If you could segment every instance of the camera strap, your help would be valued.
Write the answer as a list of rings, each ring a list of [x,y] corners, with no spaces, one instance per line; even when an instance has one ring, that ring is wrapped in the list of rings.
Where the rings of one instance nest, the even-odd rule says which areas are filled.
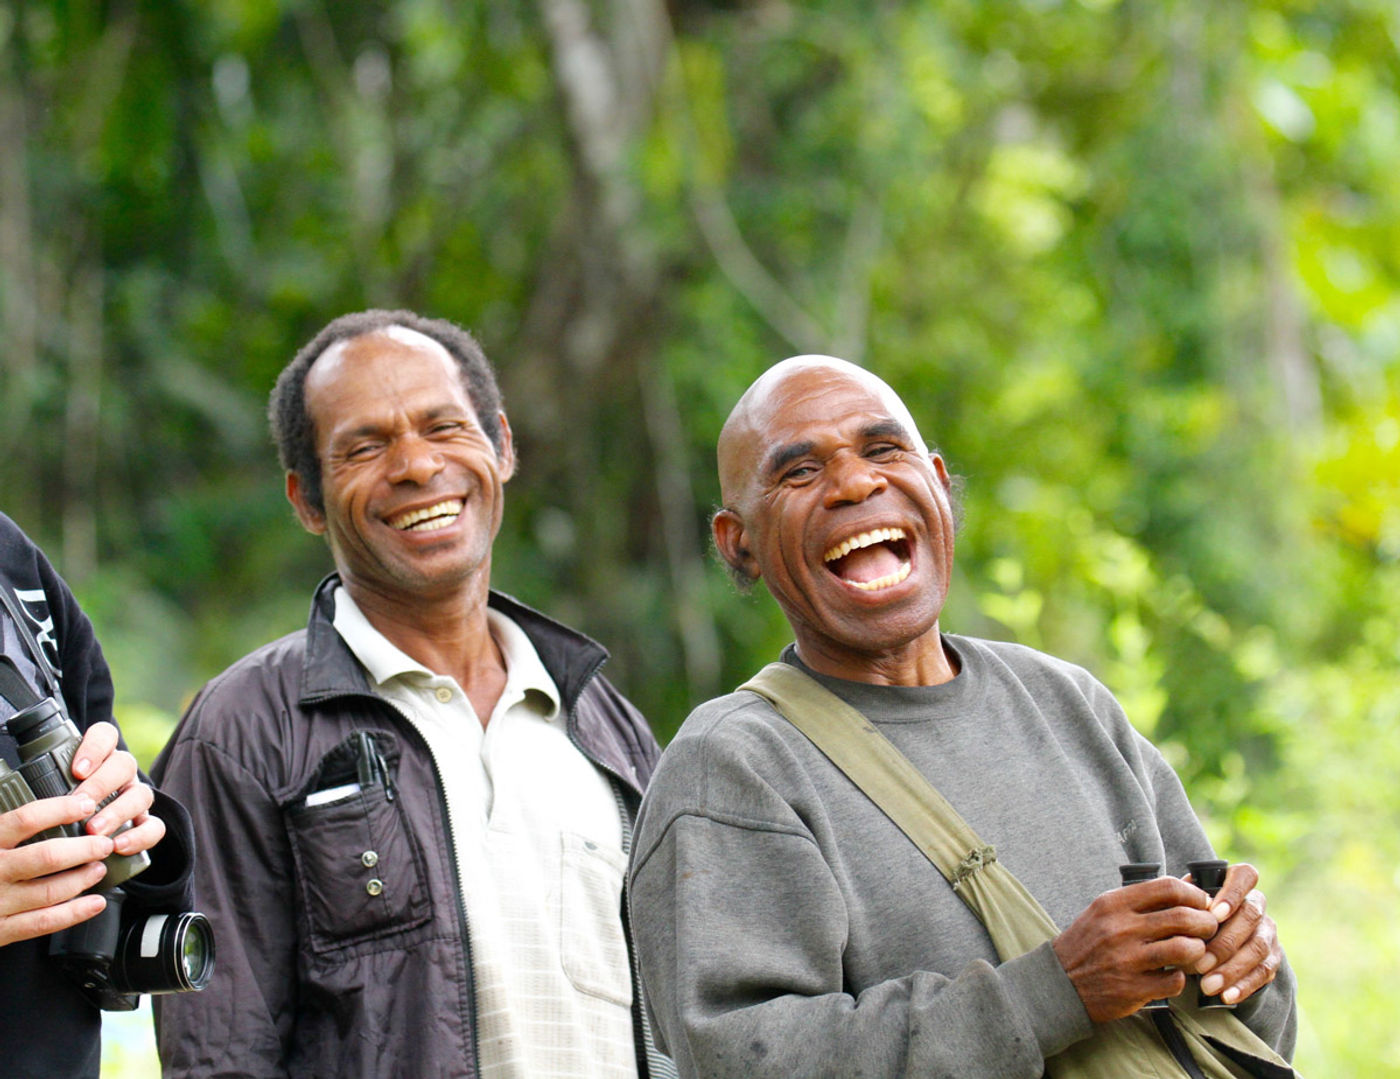
[[[66,709],[63,705],[61,688],[57,680],[57,673],[32,630],[27,614],[23,611],[18,598],[7,584],[0,583],[0,599],[14,624],[21,641],[27,646],[33,658],[39,677],[48,684],[45,687],[58,703],[66,716]]]
[[[41,698],[23,677],[12,659],[8,656],[0,654],[0,697],[4,698],[17,713],[39,703]]]

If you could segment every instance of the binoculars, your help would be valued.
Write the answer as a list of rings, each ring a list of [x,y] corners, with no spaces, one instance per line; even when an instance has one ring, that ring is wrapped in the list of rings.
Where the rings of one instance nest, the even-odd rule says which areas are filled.
[[[196,991],[205,987],[214,967],[214,938],[207,917],[196,911],[174,911],[123,915],[127,894],[120,886],[150,866],[150,856],[144,852],[131,855],[112,854],[104,860],[105,876],[91,891],[103,894],[108,904],[99,916],[50,936],[49,954],[77,983],[94,1005],[105,1010],[133,1010],[140,995]],[[5,725],[16,743],[20,764],[14,768],[0,758],[0,813],[39,799],[66,794],[77,787],[70,768],[82,735],[52,697],[46,697],[14,714]],[[28,841],[83,835],[83,823],[45,830]]]
[[[1188,866],[1195,884],[1213,898],[1223,885],[1228,869],[1228,862],[1216,859],[1189,862]],[[1123,885],[1154,879],[1161,874],[1161,863],[1129,863],[1120,866],[1120,876]],[[1198,989],[1197,1008],[1233,1008],[1216,996],[1209,995]],[[1170,1007],[1168,1000],[1153,1000],[1144,1005],[1142,1010],[1161,1010]]]

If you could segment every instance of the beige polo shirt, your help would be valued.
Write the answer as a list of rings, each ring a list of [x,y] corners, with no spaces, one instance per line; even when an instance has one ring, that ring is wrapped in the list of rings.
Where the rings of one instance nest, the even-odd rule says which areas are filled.
[[[427,742],[442,780],[469,932],[476,995],[478,1051],[483,1079],[636,1079],[635,1044],[632,1028],[632,978],[621,918],[621,896],[625,864],[618,802],[607,780],[568,740],[558,690],[524,631],[494,609],[488,612],[490,630],[506,662],[507,683],[485,729],[456,680],[427,670],[374,629],[343,587],[336,591],[334,626],[365,668],[378,691],[402,712]]]

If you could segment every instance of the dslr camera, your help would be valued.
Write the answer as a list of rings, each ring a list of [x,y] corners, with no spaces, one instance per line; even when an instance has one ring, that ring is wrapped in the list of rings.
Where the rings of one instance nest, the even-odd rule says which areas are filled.
[[[99,916],[49,936],[49,953],[98,1008],[117,1012],[136,1008],[139,995],[198,991],[206,986],[214,966],[214,939],[208,919],[200,912],[188,911],[125,913],[127,894],[121,886],[151,865],[148,853],[112,855],[105,859],[106,875],[91,891],[103,894],[108,904]],[[0,657],[0,674],[15,674],[0,681],[13,705],[27,704],[4,724],[15,741],[20,762],[16,769],[0,758],[0,813],[35,800],[68,793],[77,787],[70,768],[82,735],[52,696],[39,699],[6,657]],[[28,841],[83,835],[82,823],[47,830]],[[21,688],[28,702],[13,699]],[[102,805],[118,796],[114,792]]]

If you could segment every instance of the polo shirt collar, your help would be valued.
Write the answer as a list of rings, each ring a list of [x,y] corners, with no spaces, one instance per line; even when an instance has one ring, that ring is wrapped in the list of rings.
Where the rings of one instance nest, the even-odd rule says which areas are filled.
[[[365,669],[374,684],[381,687],[392,680],[406,676],[429,679],[441,677],[401,650],[372,625],[342,584],[333,592],[334,628]],[[561,694],[528,636],[512,619],[497,610],[488,608],[487,614],[489,630],[505,661],[507,680],[501,696],[502,701],[522,700],[536,697],[542,717],[551,722],[560,716]]]

